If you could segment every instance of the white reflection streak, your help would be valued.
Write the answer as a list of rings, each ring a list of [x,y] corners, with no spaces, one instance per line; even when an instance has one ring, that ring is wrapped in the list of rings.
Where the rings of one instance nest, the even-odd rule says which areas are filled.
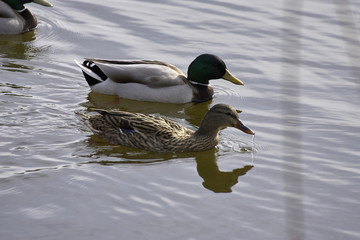
[[[360,57],[360,46],[359,35],[353,14],[348,0],[335,0],[334,2],[340,28],[342,32],[346,49],[350,64],[351,69],[358,87],[358,92],[357,97],[360,102],[360,65],[359,61]]]
[[[282,37],[282,60],[281,93],[282,113],[283,141],[282,145],[283,149],[283,175],[286,186],[284,194],[285,202],[286,232],[289,240],[293,239],[296,240],[305,238],[304,208],[303,197],[303,181],[302,176],[303,172],[302,159],[302,146],[300,118],[300,78],[299,74],[300,70],[301,52],[301,33],[302,1],[285,0],[284,5],[284,19]]]

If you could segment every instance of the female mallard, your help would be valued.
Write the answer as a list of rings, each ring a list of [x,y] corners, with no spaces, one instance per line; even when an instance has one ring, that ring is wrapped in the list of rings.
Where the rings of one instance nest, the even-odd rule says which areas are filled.
[[[112,60],[91,59],[87,59],[81,64],[77,63],[81,68],[86,80],[93,91],[104,94],[113,95],[117,95],[123,98],[144,101],[172,103],[203,102],[212,99],[214,91],[210,85],[208,80],[221,78],[243,86],[243,82],[232,75],[226,67],[225,63],[219,57],[209,54],[202,54],[195,59],[188,67],[188,77],[178,68],[165,62],[146,60],[129,61],[125,60],[116,61]]]
[[[91,116],[80,114],[94,134],[104,139],[113,144],[123,145],[148,150],[154,152],[174,152],[197,151],[203,151],[208,150],[214,147],[218,144],[218,134],[221,129],[228,126],[237,128],[246,133],[254,135],[255,133],[247,127],[241,122],[235,109],[229,105],[221,104],[217,104],[210,109],[205,115],[197,131],[193,131],[184,127],[178,123],[174,121],[156,116],[138,113],[134,113],[119,111],[115,111],[95,110],[101,115],[93,115]]]
[[[33,29],[37,26],[37,20],[35,16],[23,5],[31,2],[37,3],[44,6],[51,6],[53,5],[45,0],[0,0],[0,34],[18,34],[23,33],[29,31]]]

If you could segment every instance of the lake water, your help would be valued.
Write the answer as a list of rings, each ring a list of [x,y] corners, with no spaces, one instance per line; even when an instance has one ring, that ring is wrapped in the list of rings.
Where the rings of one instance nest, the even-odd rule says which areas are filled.
[[[355,0],[275,1],[214,0],[204,1],[149,1],[131,0],[94,2],[81,0],[53,1],[54,8],[45,8],[36,4],[28,4],[29,9],[38,17],[39,25],[35,31],[20,35],[0,37],[0,240],[31,239],[248,239],[256,240],[321,239],[331,240],[346,239],[360,239],[360,120],[360,2]],[[246,86],[239,86],[223,81],[212,81],[216,95],[213,100],[205,103],[180,105],[142,102],[120,99],[91,92],[74,60],[89,57],[116,59],[154,59],[169,62],[186,72],[189,63],[201,53],[213,53],[224,59],[230,71],[244,82]],[[201,153],[157,154],[109,144],[96,138],[75,115],[76,110],[85,112],[92,107],[158,114],[175,120],[192,129],[196,128],[207,109],[217,103],[227,103],[243,111],[240,116],[244,123],[256,132],[253,150],[251,136],[234,129],[225,129],[220,136],[220,144],[216,149]]]

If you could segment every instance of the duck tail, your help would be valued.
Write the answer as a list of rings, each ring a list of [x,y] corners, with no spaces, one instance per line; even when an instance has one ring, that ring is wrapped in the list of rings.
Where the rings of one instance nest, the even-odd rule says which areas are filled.
[[[93,125],[91,120],[91,116],[85,114],[80,112],[75,112],[75,115],[76,113],[77,117],[79,117],[92,132],[97,133],[101,132],[100,130],[96,129]]]
[[[89,85],[91,87],[106,80],[108,78],[102,70],[90,59],[86,59],[83,63],[79,63],[79,62],[75,60],[75,62],[81,69],[87,82]]]
[[[85,121],[89,119],[90,117],[90,116],[80,112],[78,112],[76,110],[75,114],[80,118],[82,118],[80,119]]]

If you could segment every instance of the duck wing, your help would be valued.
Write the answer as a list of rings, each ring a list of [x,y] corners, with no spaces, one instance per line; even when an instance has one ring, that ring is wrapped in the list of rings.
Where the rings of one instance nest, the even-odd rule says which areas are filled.
[[[156,116],[151,115],[147,115],[139,113],[134,113],[119,111],[113,111],[115,112],[100,110],[95,110],[99,113],[103,115],[105,121],[109,124],[118,129],[124,133],[128,133],[135,132],[139,134],[146,135],[168,136],[188,134],[192,132],[192,131],[184,127],[180,124],[174,121]]]
[[[88,61],[93,63],[101,69],[105,75],[113,81],[119,83],[137,83],[146,85],[153,88],[159,88],[171,86],[180,85],[186,84],[186,76],[181,70],[174,66],[170,64],[161,61],[149,60],[137,60],[133,61],[129,60],[114,60],[92,59],[85,59]]]

